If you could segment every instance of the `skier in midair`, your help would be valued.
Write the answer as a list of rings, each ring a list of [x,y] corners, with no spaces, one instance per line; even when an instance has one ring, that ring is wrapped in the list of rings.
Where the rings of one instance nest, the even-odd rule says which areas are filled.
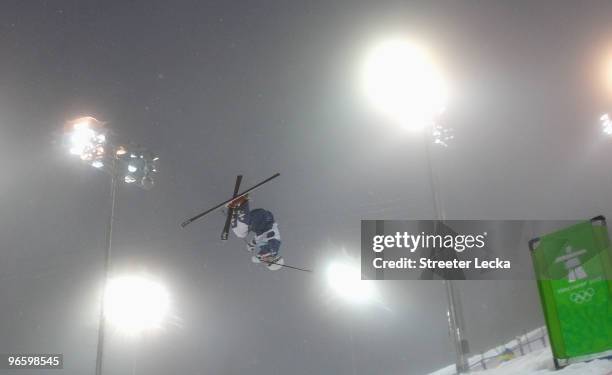
[[[231,226],[232,230],[237,237],[245,240],[247,246],[247,250],[252,254],[252,261],[255,263],[264,263],[271,270],[278,270],[284,265],[284,261],[279,252],[281,244],[281,239],[277,224],[272,213],[270,211],[260,208],[251,210],[249,206],[249,199],[248,195],[243,195],[228,203],[227,207],[233,209]],[[250,240],[245,239],[251,231],[254,235]]]

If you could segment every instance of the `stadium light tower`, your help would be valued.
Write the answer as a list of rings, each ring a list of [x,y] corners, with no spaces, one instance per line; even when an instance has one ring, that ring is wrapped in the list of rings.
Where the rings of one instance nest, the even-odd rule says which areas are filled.
[[[96,375],[102,375],[105,324],[104,303],[104,297],[111,261],[113,228],[116,200],[116,194],[119,183],[133,184],[147,190],[153,187],[155,175],[157,171],[156,164],[158,157],[142,147],[132,143],[119,143],[114,134],[107,128],[105,123],[87,115],[65,123],[65,129],[64,143],[70,154],[76,156],[93,167],[107,172],[111,177],[110,210],[107,226],[105,256],[102,295],[100,305],[98,337],[96,363]]]
[[[445,217],[439,196],[439,189],[434,171],[431,154],[431,145],[435,144],[446,147],[449,141],[454,138],[451,129],[447,129],[436,123],[436,119],[444,111],[447,98],[447,89],[442,76],[431,57],[423,47],[401,38],[396,38],[383,41],[373,47],[367,56],[361,70],[361,84],[363,92],[376,109],[396,124],[408,129],[422,131],[424,136],[430,184],[434,209],[437,221],[445,221]],[[464,328],[461,304],[453,280],[444,280],[446,290],[448,323],[456,354],[456,368],[458,373],[467,372],[469,368],[467,361],[467,342],[464,337]]]

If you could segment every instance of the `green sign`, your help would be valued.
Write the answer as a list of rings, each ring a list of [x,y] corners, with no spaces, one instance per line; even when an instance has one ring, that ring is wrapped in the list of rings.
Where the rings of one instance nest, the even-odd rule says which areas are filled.
[[[531,254],[556,367],[560,367],[572,363],[602,357],[612,356],[612,258],[605,218],[601,216],[591,220],[577,224],[530,241]]]

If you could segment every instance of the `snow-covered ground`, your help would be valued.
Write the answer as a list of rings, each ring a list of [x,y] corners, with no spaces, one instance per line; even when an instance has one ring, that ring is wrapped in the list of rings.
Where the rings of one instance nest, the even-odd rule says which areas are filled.
[[[474,371],[473,374],[486,375],[538,375],[549,374],[572,375],[612,375],[612,361],[608,360],[597,360],[585,363],[576,363],[555,372],[550,348],[542,348],[535,351],[501,364],[496,368],[482,371]]]
[[[521,338],[523,342],[523,350],[527,353],[520,357],[519,343],[517,339],[511,341],[506,344],[490,350],[483,354],[485,358],[492,358],[486,362],[489,370],[482,370],[479,364],[474,366],[473,374],[484,375],[541,375],[545,374],[576,375],[612,375],[612,360],[597,360],[585,363],[576,363],[557,371],[555,370],[550,349],[548,342],[542,339],[545,334],[544,328],[540,328],[530,332]],[[513,359],[505,362],[498,360],[497,357],[506,348],[512,349],[517,356]],[[428,375],[455,375],[455,366],[451,365],[434,372]],[[469,364],[475,364],[481,361],[481,356],[477,355],[469,359]],[[531,343],[526,344],[527,340]]]

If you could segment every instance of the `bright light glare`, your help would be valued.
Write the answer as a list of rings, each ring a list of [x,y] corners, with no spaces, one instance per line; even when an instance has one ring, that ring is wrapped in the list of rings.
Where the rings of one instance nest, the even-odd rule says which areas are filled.
[[[609,114],[606,113],[600,117],[601,124],[602,128],[602,131],[607,135],[612,135],[612,121],[610,118]]]
[[[604,65],[605,72],[605,76],[607,87],[608,92],[612,93],[612,54],[610,54],[605,61],[605,67]]]
[[[92,161],[104,153],[104,143],[106,143],[106,135],[102,132],[100,130],[102,123],[92,117],[88,116],[79,118],[68,123],[70,125],[68,137],[70,142],[69,147],[69,151],[71,154],[79,156],[83,160]]]
[[[96,168],[102,168],[104,166],[103,162],[97,160],[93,162],[92,161],[92,166]]]
[[[454,139],[453,128],[446,128],[439,124],[435,124],[432,128],[432,136],[434,144],[436,144],[444,147],[448,147],[449,142]]]
[[[379,44],[369,52],[362,70],[362,84],[365,94],[380,111],[407,128],[420,129],[432,122],[433,118],[445,108],[447,94],[443,80],[427,53],[421,48],[404,40],[394,39]]]
[[[128,164],[128,171],[131,172],[135,172],[137,171],[137,167],[134,166],[130,164],[129,166]]]
[[[327,277],[330,287],[341,297],[351,302],[359,303],[363,303],[367,302],[373,298],[375,294],[374,284],[368,280],[361,280],[360,268],[351,264],[340,262],[334,262],[327,268]]]
[[[87,149],[91,148],[96,134],[89,126],[88,122],[79,122],[74,125],[73,130],[71,134],[70,139],[71,144],[70,153],[74,155],[83,155]]]
[[[105,316],[109,321],[123,332],[129,334],[138,334],[145,330],[156,328],[160,327],[169,309],[169,296],[165,288],[158,283],[143,276],[125,276],[109,280],[105,292],[104,300]]]

